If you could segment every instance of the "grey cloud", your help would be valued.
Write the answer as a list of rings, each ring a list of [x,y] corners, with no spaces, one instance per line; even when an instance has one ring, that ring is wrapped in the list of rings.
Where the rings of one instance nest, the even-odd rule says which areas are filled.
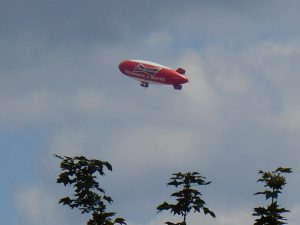
[[[74,1],[20,1],[4,1],[1,8],[1,36],[10,39],[14,36],[25,36],[31,34],[46,37],[48,42],[52,45],[65,46],[70,44],[88,46],[93,43],[111,44],[125,41],[132,44],[147,36],[156,30],[167,30],[178,35],[182,40],[205,41],[231,39],[234,43],[241,39],[247,39],[247,35],[254,38],[258,35],[267,37],[276,36],[282,37],[283,33],[298,33],[299,31],[296,25],[297,15],[294,11],[297,7],[297,1],[291,1],[287,4],[280,1],[253,1],[249,2],[231,1],[220,1],[216,2],[206,1],[194,1],[186,2],[176,1],[168,2],[154,1],[150,2],[140,1],[120,1],[108,2],[103,0],[84,2],[78,0]]]
[[[76,44],[80,43],[84,45],[88,43],[103,42],[107,44],[117,41],[121,41],[125,38],[136,40],[145,33],[149,33],[160,26],[160,23],[164,24],[167,22],[161,21],[161,11],[167,8],[157,7],[155,3],[136,1],[129,1],[125,3],[120,1],[115,2],[99,1],[94,1],[84,2],[76,0],[71,2],[67,1],[38,1],[32,0],[27,2],[19,1],[5,1],[1,10],[2,24],[1,33],[9,36],[10,39],[12,35],[25,35],[29,33],[34,33],[38,35],[46,36],[49,42],[61,46],[71,43]],[[157,4],[162,7],[165,4]],[[126,36],[130,33],[130,37]]]

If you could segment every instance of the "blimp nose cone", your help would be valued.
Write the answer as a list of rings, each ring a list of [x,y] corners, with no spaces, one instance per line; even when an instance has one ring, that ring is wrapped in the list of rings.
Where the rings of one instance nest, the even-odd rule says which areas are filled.
[[[124,72],[125,61],[124,63],[124,61],[120,63],[119,66],[119,70],[122,72]]]

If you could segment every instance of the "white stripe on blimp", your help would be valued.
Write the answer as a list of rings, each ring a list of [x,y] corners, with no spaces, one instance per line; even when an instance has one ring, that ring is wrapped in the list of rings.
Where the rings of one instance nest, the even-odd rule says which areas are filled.
[[[131,61],[139,63],[142,63],[155,66],[168,69],[172,69],[170,68],[160,64],[149,61],[143,60],[138,60],[132,59],[134,60],[129,60]]]

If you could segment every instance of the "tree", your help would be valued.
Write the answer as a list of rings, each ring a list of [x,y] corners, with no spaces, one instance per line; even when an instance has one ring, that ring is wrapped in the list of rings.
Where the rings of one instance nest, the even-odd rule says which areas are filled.
[[[206,207],[205,206],[205,201],[201,198],[202,194],[197,190],[195,186],[207,185],[212,182],[205,182],[206,178],[202,176],[197,172],[191,172],[183,173],[179,172],[174,174],[170,179],[169,183],[166,184],[169,186],[175,186],[176,188],[181,187],[179,191],[171,194],[171,196],[176,198],[176,203],[172,204],[164,202],[157,207],[158,212],[165,210],[170,210],[174,215],[178,215],[183,217],[183,221],[177,223],[167,222],[165,224],[172,225],[185,225],[186,223],[187,216],[192,210],[195,212],[199,212],[202,210],[205,214],[209,214],[215,218],[215,214]]]
[[[68,205],[72,209],[76,208],[80,210],[82,214],[91,213],[92,217],[87,223],[87,225],[101,225],[126,224],[124,218],[119,218],[113,219],[116,213],[114,212],[107,212],[107,203],[111,204],[113,201],[111,197],[105,194],[105,191],[101,188],[99,184],[96,180],[97,176],[94,174],[98,173],[102,176],[105,176],[104,170],[105,168],[112,171],[112,166],[107,162],[93,159],[89,160],[83,156],[73,157],[54,155],[61,160],[60,166],[62,170],[62,172],[57,179],[57,183],[61,183],[65,186],[73,186],[75,193],[72,197],[65,197],[59,200],[59,204]]]
[[[286,224],[285,222],[287,219],[280,214],[282,214],[290,211],[280,207],[277,202],[278,196],[283,188],[286,184],[286,180],[283,174],[292,172],[291,168],[286,168],[280,167],[275,170],[270,172],[266,172],[261,170],[258,173],[261,177],[256,181],[264,183],[265,191],[255,193],[254,195],[265,195],[266,200],[270,200],[270,204],[266,207],[262,207],[254,208],[254,213],[251,215],[259,217],[253,225],[279,225]]]

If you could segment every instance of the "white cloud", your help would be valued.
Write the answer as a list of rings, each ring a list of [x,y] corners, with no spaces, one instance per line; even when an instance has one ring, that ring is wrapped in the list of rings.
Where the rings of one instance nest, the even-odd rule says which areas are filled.
[[[300,44],[299,40],[288,40],[290,41],[280,42],[268,41],[263,43],[258,47],[262,48],[262,52],[265,53],[261,56],[267,57],[265,56],[284,57],[288,57],[290,56],[295,57],[299,57],[300,55]]]
[[[285,217],[289,220],[287,221],[289,225],[298,225],[299,223],[300,207],[299,203],[298,205],[294,205],[290,210],[289,208],[290,212],[285,214]]]
[[[251,216],[251,211],[249,212],[244,211],[246,210],[225,210],[219,214],[218,214],[216,218],[213,218],[209,215],[205,215],[202,213],[200,213],[188,215],[187,220],[187,224],[196,225],[202,224],[205,225],[241,225],[241,224],[245,225],[249,225],[253,224],[254,219],[255,218]],[[156,225],[160,224],[162,225],[167,221],[174,222],[178,222],[182,220],[182,217],[177,216],[173,216],[170,214],[164,213],[160,213],[151,221],[147,223],[143,224],[144,225]],[[141,225],[136,223],[135,223],[129,221],[128,225]]]
[[[105,98],[104,94],[99,91],[92,90],[86,89],[88,90],[81,90],[73,97],[74,110],[79,112],[83,114],[85,116],[93,116],[101,114],[105,109],[107,107],[109,99]]]
[[[194,214],[193,218],[192,216],[190,224],[195,225],[199,224],[199,221],[201,221],[201,224],[208,225],[241,225],[241,224],[245,225],[249,225],[253,224],[254,219],[251,215],[251,211],[247,212],[240,210],[233,210],[229,211],[225,210],[223,212],[219,212],[221,213],[214,219],[207,215],[207,216],[200,215]]]
[[[48,136],[49,148],[50,153],[54,154],[74,156],[80,155],[84,155],[88,157],[98,157],[104,161],[108,151],[108,146],[110,146],[115,139],[106,133],[110,131],[101,127],[101,124],[97,123],[93,126],[93,124],[88,123],[83,125],[80,123],[78,124],[65,126],[59,129],[54,130],[51,136]]]
[[[193,157],[196,144],[200,145],[199,140],[191,131],[182,129],[175,130],[173,129],[167,129],[159,126],[157,127],[150,126],[150,127],[139,128],[134,130],[129,130],[121,135],[121,137],[116,137],[118,141],[112,145],[110,153],[112,158],[116,158],[123,164],[124,170],[128,170],[132,172],[138,168],[137,172],[141,173],[155,165],[160,165],[160,164],[181,166],[185,164]]]
[[[216,79],[215,82],[218,88],[219,88],[225,92],[227,92],[233,94],[242,94],[246,92],[249,85],[249,80],[245,77],[242,76],[241,71],[237,71],[234,73],[229,74],[229,72],[221,73],[216,75]]]
[[[53,113],[58,108],[53,106],[60,106],[61,102],[57,96],[48,91],[44,90],[37,90],[26,94],[17,96],[16,95],[8,97],[1,97],[0,102],[1,102],[0,115],[0,124],[13,127],[22,125],[25,123],[34,123],[38,121],[43,121],[51,119],[51,116]]]
[[[298,132],[300,128],[300,122],[299,117],[300,113],[299,104],[299,97],[300,93],[299,84],[300,86],[299,66],[298,62],[300,58],[300,42],[292,39],[280,42],[271,41],[263,42],[245,50],[242,54],[246,64],[252,68],[264,78],[269,82],[269,86],[273,86],[273,90],[269,90],[276,94],[276,100],[279,107],[275,117],[273,115],[273,122],[281,128],[286,129],[287,132]]]
[[[72,92],[72,94],[62,93],[57,93],[53,90],[48,90],[43,89],[39,90],[35,90],[27,92],[20,96],[16,95],[0,97],[1,108],[0,109],[0,125],[8,127],[20,127],[29,125],[46,125],[44,124],[51,125],[64,124],[73,117],[86,118],[86,120],[90,120],[90,118],[95,118],[104,113],[112,109],[112,105],[102,92],[92,89],[84,89]]]
[[[172,41],[172,36],[168,33],[166,31],[162,31],[160,32],[156,32],[152,33],[149,37],[145,39],[145,44],[148,45],[149,45],[149,47],[161,48],[165,48],[169,46],[167,45],[170,45]]]
[[[185,109],[189,108],[189,110],[185,110],[186,116],[197,120],[202,119],[209,120],[213,120],[219,108],[220,99],[213,87],[211,82],[207,74],[204,70],[204,65],[203,60],[200,54],[192,50],[187,50],[179,60],[178,65],[182,65],[182,67],[186,69],[186,75],[189,79],[189,83],[185,84],[183,88],[184,99],[180,99],[177,102],[177,106],[180,110],[180,108]],[[184,101],[180,103],[179,101]]]
[[[67,130],[61,129],[63,130],[56,130],[55,134],[52,136],[51,141],[50,149],[51,153],[55,154],[70,155],[70,156],[83,154],[86,149],[86,144],[88,141],[88,135],[86,131],[86,130],[79,129],[81,130]]]
[[[279,125],[284,128],[288,130],[286,131],[293,132],[300,132],[300,106],[289,106],[289,108],[285,109],[284,113],[280,115],[277,119]]]
[[[55,224],[60,225],[64,225],[68,224],[63,221],[63,214],[61,210],[58,206],[57,200],[57,196],[51,192],[41,188],[33,186],[29,188],[22,188],[18,189],[15,195],[15,204],[21,218],[25,219],[24,223],[25,225],[27,220],[29,224],[36,225],[44,224],[47,225]]]

